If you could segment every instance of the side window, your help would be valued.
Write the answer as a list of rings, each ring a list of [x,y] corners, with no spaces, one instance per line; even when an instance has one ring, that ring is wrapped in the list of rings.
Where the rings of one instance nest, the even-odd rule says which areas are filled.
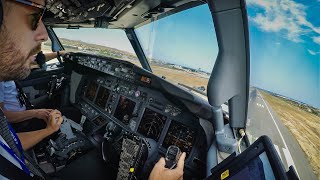
[[[312,0],[310,1],[290,0],[286,1],[252,0],[248,0],[247,5],[249,25],[251,66],[250,79],[251,86],[249,94],[249,101],[247,127],[246,131],[250,141],[253,142],[261,135],[267,135],[272,139],[274,146],[282,160],[286,168],[292,165],[294,167],[301,179],[315,179],[320,177],[319,151],[320,147],[319,139],[320,125],[320,22],[319,14],[320,10],[320,3]]]
[[[48,53],[52,53],[52,43],[50,39],[50,37],[47,41],[42,43],[42,50],[44,54]],[[53,58],[55,59],[52,59],[46,62],[46,64],[50,64],[57,63],[59,62],[57,58]]]

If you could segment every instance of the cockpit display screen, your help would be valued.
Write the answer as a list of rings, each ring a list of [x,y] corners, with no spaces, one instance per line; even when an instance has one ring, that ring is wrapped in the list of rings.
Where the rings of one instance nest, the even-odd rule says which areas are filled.
[[[101,85],[97,95],[95,102],[96,105],[103,109],[105,109],[106,104],[110,94],[110,91],[106,88],[102,86]]]
[[[149,138],[151,138],[157,141],[159,140],[161,133],[166,122],[167,117],[154,111],[150,109],[146,108],[144,113],[140,124],[138,130],[138,132],[145,136]]]
[[[140,80],[142,80],[140,81],[147,84],[151,84],[151,78],[149,77],[143,76],[142,75]]]
[[[192,149],[196,134],[195,130],[188,127],[176,121],[172,121],[169,128],[162,145],[164,148],[168,148],[170,145],[174,145],[178,146],[181,150],[182,152],[186,152],[188,156],[189,155]]]
[[[130,120],[133,116],[133,112],[136,104],[135,102],[129,99],[124,96],[120,96],[120,97],[116,110],[114,114],[115,119],[116,118],[126,125],[128,125]]]
[[[85,96],[88,100],[93,101],[97,90],[98,89],[98,85],[95,81],[91,81],[88,86],[85,92]]]

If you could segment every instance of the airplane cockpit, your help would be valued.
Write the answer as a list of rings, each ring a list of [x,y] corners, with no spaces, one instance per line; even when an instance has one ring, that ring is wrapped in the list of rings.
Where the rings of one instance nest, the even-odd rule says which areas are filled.
[[[51,51],[56,52],[66,50],[70,45],[66,46],[56,33],[57,29],[73,30],[82,29],[119,29],[124,31],[137,57],[136,61],[132,61],[128,55],[124,59],[108,56],[99,52],[99,46],[81,52],[68,50],[65,54],[57,57],[57,62],[32,71],[29,77],[21,82],[24,92],[35,107],[58,109],[62,112],[64,119],[59,132],[49,137],[28,152],[46,176],[64,179],[147,179],[153,167],[160,157],[165,157],[170,161],[174,161],[177,151],[186,153],[184,179],[229,179],[233,173],[238,173],[240,167],[233,165],[227,170],[221,164],[233,163],[232,159],[241,153],[237,149],[245,149],[250,145],[245,135],[249,82],[249,47],[245,1],[241,0],[198,0],[78,0],[48,0],[46,4],[47,10],[43,17],[50,39]],[[201,5],[207,6],[211,13],[219,47],[218,55],[206,86],[206,94],[201,90],[169,81],[166,77],[154,74],[146,53],[134,29],[145,26],[152,22],[163,20],[167,17]],[[269,157],[269,173],[264,170],[265,177],[271,177],[271,173],[277,179],[287,179],[278,157],[272,155],[274,150],[265,150],[265,157]],[[260,148],[259,154],[251,157],[254,159],[258,156],[262,159],[264,143],[260,143],[253,148],[248,148],[251,152]],[[148,41],[157,41],[156,37]]]

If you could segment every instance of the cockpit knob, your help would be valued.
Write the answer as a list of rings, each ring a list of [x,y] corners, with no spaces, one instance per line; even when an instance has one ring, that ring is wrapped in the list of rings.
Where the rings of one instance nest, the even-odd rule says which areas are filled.
[[[126,68],[122,68],[121,70],[123,71],[121,72],[128,73],[128,69]]]
[[[139,97],[141,94],[141,93],[138,89],[135,93],[135,97]]]
[[[171,145],[167,150],[165,157],[165,167],[171,169],[175,168],[176,165],[180,157],[181,153],[181,152],[180,148],[174,145]]]
[[[106,127],[106,134],[105,132],[104,137],[107,141],[112,142],[116,136],[117,137],[120,134],[122,130],[118,125],[113,122],[109,122]]]
[[[115,72],[120,72],[121,70],[121,68],[115,68]]]

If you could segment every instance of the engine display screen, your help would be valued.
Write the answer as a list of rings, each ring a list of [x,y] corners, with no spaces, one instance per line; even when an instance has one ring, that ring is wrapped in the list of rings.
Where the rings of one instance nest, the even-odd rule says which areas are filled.
[[[162,145],[164,148],[168,148],[170,145],[174,145],[178,146],[181,150],[182,152],[186,152],[188,156],[189,155],[192,149],[196,134],[195,130],[192,129],[186,126],[181,123],[174,121],[172,121],[169,128]]]
[[[96,126],[100,126],[105,124],[107,121],[106,119],[100,116],[98,117],[97,118],[93,120],[93,122]]]
[[[159,140],[160,136],[167,119],[167,117],[154,111],[150,109],[146,108],[144,113],[140,124],[138,128],[138,132],[145,136],[149,138],[151,138],[157,141]]]
[[[102,86],[101,85],[97,95],[95,102],[96,105],[103,109],[105,109],[106,104],[110,94],[110,90]]]
[[[130,120],[133,116],[133,114],[132,116],[136,104],[135,102],[129,99],[124,96],[120,96],[120,97],[116,110],[114,114],[114,117],[121,121],[123,123],[127,125],[128,125]]]
[[[91,81],[88,86],[85,92],[85,96],[88,100],[93,101],[97,90],[98,89],[98,85],[95,81]]]

